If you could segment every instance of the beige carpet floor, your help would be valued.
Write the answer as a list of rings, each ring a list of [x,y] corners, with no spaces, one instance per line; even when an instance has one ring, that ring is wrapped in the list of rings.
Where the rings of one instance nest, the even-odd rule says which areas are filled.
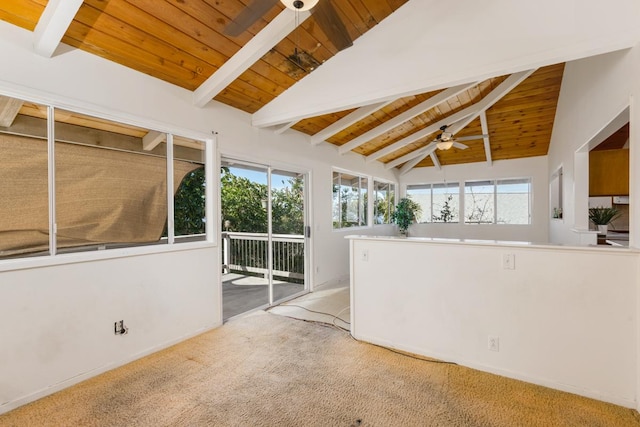
[[[423,361],[353,340],[348,334],[331,326],[292,319],[259,311],[254,315],[234,320],[215,330],[0,416],[0,426],[510,426],[640,426],[638,413],[632,410],[454,365]]]

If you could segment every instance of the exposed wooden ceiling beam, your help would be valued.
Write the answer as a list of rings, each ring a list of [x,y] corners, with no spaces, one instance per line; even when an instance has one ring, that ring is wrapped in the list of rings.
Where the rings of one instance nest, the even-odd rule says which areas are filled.
[[[22,100],[4,96],[0,96],[0,127],[11,127],[23,104]]]
[[[512,74],[508,77],[485,97],[476,104],[477,108],[477,112],[471,115],[447,129],[447,131],[455,135],[458,132],[464,128],[479,116],[481,113],[486,111],[537,70],[535,69],[528,70]]]
[[[155,156],[166,157],[165,147],[159,147],[149,150],[144,149],[141,142],[142,138],[100,129],[90,128],[80,125],[56,121],[55,126],[56,142],[82,145],[108,149],[115,149],[121,151]],[[4,134],[44,140],[46,146],[47,134],[47,119],[34,117],[21,114],[16,119],[10,129],[0,129],[0,134]],[[174,143],[174,158],[178,160],[185,160],[197,163],[202,163],[202,146],[188,146],[186,142]]]
[[[439,159],[435,151],[431,153],[430,156],[433,162],[435,167],[439,170],[441,169],[441,165]]]
[[[512,74],[494,89],[490,93],[477,103],[470,106],[459,112],[460,113],[466,112],[463,118],[455,117],[455,123],[446,130],[454,135],[478,117],[482,113],[492,106],[524,80],[536,71],[533,69]],[[405,144],[405,139],[410,138],[417,134],[421,134],[422,130],[400,141],[367,157],[367,161],[371,157],[380,153],[380,151],[387,150],[399,143],[404,143],[398,147],[404,146],[419,139],[415,139]],[[407,161],[413,154],[414,158],[423,154],[424,147],[416,150],[401,157]],[[451,122],[457,113],[437,122],[439,123],[445,120]],[[400,164],[405,162],[395,163],[397,159],[392,162],[388,163],[387,166],[391,163]],[[378,157],[379,158],[396,150],[393,150]],[[434,124],[424,129],[426,130],[432,128]]]
[[[412,169],[421,161],[430,154],[424,153],[426,154],[424,154],[413,159],[406,163],[400,170],[400,174],[401,176],[406,174],[407,173]]]
[[[47,4],[34,30],[34,48],[35,52],[42,56],[51,58],[84,0],[50,0]]]
[[[278,127],[274,129],[274,132],[277,134],[281,134],[283,133],[297,123],[297,121],[294,121],[287,123]]]
[[[487,164],[489,166],[493,165],[492,164],[491,150],[489,138],[489,132],[486,114],[486,111],[483,111],[480,115],[480,119],[482,131],[483,134],[486,135],[483,139],[484,146]]]
[[[476,85],[476,82],[451,87],[437,94],[393,118],[372,129],[360,136],[340,146],[339,149],[340,154],[344,154],[362,145],[376,137],[383,134],[400,125],[427,111],[443,102]]]
[[[406,137],[384,148],[373,153],[366,157],[366,162],[371,162],[392,153],[405,146],[426,137],[435,132],[445,125],[449,125],[453,122],[461,120],[475,112],[476,108],[476,103],[460,111],[442,119],[430,125],[425,128]]]
[[[421,155],[410,160],[400,169],[400,174],[401,176],[406,174],[416,166],[424,159],[429,156],[433,160],[434,165],[437,169],[441,169],[441,165],[439,160],[435,152],[435,148],[427,150]]]
[[[421,157],[421,160],[425,158],[433,152],[435,151],[436,147],[435,143],[431,142],[430,144],[415,151],[406,154],[389,162],[384,165],[385,169],[390,169],[412,160],[418,157]],[[417,164],[418,162],[414,163]]]
[[[166,135],[167,134],[152,130],[142,137],[143,150],[147,151],[151,151],[157,147],[161,143],[166,141]]]
[[[289,9],[284,9],[279,15],[257,34],[194,91],[194,104],[199,107],[203,107],[252,65],[310,16],[310,12],[295,12]]]
[[[394,101],[394,99],[390,99],[388,100],[368,105],[361,107],[353,111],[346,116],[337,121],[331,125],[311,136],[311,145],[317,145],[334,135],[370,115]]]

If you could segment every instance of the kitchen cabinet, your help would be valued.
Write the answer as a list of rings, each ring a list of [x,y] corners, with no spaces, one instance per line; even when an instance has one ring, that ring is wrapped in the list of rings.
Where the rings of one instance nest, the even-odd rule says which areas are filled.
[[[610,196],[615,195],[620,196],[629,195],[629,149],[618,149],[616,150],[607,150],[591,151],[589,154],[589,196]]]

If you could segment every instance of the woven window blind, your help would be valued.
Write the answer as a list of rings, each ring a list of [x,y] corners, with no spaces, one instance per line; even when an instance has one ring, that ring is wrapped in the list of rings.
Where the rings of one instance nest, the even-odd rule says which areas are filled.
[[[56,147],[56,192],[57,244],[59,248],[111,243],[139,243],[159,241],[167,220],[166,183],[166,159],[139,154],[57,142]],[[0,134],[0,257],[48,250],[47,144],[44,140]],[[174,161],[174,194],[185,175],[201,165],[182,161]]]

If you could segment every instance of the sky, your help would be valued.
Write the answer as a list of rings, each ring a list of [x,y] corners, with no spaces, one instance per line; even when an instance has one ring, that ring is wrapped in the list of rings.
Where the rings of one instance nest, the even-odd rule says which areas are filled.
[[[233,175],[246,178],[254,182],[266,185],[267,183],[267,170],[261,171],[252,169],[230,166],[229,165],[229,170]],[[279,189],[289,187],[288,182],[289,176],[280,175],[275,172],[272,175],[272,188]]]

